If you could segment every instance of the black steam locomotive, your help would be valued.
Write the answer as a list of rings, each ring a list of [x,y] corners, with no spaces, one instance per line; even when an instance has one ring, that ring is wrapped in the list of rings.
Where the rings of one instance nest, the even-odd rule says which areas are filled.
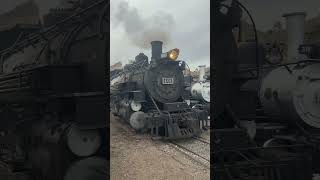
[[[25,179],[45,179],[49,180],[68,179],[105,179],[107,175],[106,143],[109,141],[106,137],[106,87],[105,83],[109,38],[107,17],[109,10],[107,1],[92,1],[85,0],[75,4],[70,8],[53,10],[45,19],[45,25],[50,27],[43,27],[24,37],[19,39],[8,48],[0,52],[1,57],[0,70],[0,150],[0,162],[8,168],[9,176]]]
[[[214,49],[213,74],[214,87],[213,92],[213,155],[214,162],[213,169],[214,179],[273,179],[277,180],[296,179],[312,179],[313,174],[320,173],[319,154],[319,126],[320,119],[319,92],[319,75],[320,69],[319,43],[304,44],[304,23],[305,13],[298,12],[284,15],[287,25],[288,40],[286,57],[281,51],[271,52],[266,46],[259,44],[254,22],[249,12],[239,1],[235,0],[228,6],[224,0],[216,0],[214,6],[214,38],[213,45]],[[254,41],[245,42],[241,41],[237,43],[232,30],[239,27],[242,10],[248,13],[255,31],[255,37]]]
[[[150,64],[148,61],[148,57],[141,53],[136,57],[134,62],[125,66],[122,74],[116,78],[111,82],[111,106],[113,114],[119,116],[129,122],[135,130],[144,132],[150,130],[152,135],[159,137],[170,139],[191,137],[197,135],[201,132],[200,124],[207,120],[207,112],[196,109],[191,109],[185,100],[190,98],[185,96],[188,94],[185,90],[185,85],[183,71],[186,65],[184,61],[176,61],[180,52],[177,48],[162,54],[162,42],[158,41],[151,42],[152,48],[152,56]]]

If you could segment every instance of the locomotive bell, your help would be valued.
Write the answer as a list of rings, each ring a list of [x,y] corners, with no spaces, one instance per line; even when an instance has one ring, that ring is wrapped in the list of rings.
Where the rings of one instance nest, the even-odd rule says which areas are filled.
[[[148,61],[148,57],[143,53],[138,53],[140,54],[136,56],[135,59],[136,62],[141,63],[144,61]]]

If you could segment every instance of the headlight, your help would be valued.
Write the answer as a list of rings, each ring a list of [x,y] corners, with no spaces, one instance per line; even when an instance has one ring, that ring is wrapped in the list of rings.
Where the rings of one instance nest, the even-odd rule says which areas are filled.
[[[132,110],[132,111],[136,112],[141,110],[142,106],[140,102],[131,101],[130,106]]]
[[[167,55],[169,59],[170,59],[174,61],[178,58],[179,54],[179,49],[175,48],[177,49],[174,49],[170,51],[166,54],[169,54]]]
[[[179,49],[175,48],[176,49],[173,49],[165,53],[161,54],[161,58],[167,58],[173,61],[177,60],[177,59],[179,55]]]

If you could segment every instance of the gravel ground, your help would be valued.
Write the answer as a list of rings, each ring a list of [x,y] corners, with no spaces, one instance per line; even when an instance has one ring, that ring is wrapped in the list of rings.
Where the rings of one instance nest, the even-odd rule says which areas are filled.
[[[158,140],[154,141],[150,139],[150,135],[146,134],[137,134],[126,124],[122,122],[116,121],[114,117],[111,117],[111,130],[110,134],[111,142],[110,147],[111,145],[111,179],[114,180],[178,180],[208,180],[210,177],[210,172],[209,168],[195,161],[190,157],[179,151],[166,142]],[[205,131],[204,136],[208,139],[210,133]]]
[[[189,139],[187,140],[171,141],[174,142],[173,146],[179,145],[176,148],[178,149],[187,155],[190,156],[196,161],[202,164],[206,167],[210,168],[210,144],[200,141],[197,139]]]

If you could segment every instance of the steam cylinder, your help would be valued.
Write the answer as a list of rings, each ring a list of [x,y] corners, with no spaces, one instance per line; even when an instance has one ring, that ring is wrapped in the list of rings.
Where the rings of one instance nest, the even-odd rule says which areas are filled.
[[[289,72],[285,67],[280,67],[269,72],[263,80],[260,89],[260,99],[264,109],[266,113],[280,116],[285,120],[289,121],[293,120],[301,123],[307,127],[320,128],[320,79],[319,81],[320,73],[320,64],[313,64],[306,66],[291,66],[292,72]]]
[[[65,175],[63,179],[66,180],[87,180],[91,179],[98,180],[102,180],[106,179],[107,174],[107,170],[109,162],[107,161],[103,158],[96,156],[92,157],[88,157],[83,159],[77,160],[73,163],[70,166],[67,170]]]
[[[287,39],[287,45],[288,47],[287,52],[287,56],[288,62],[297,62],[299,59],[299,52],[298,50],[299,46],[303,44],[304,40],[304,35],[305,29],[304,31],[305,23],[305,19],[306,13],[302,12],[297,12],[293,13],[285,14],[282,16],[286,18]]]

